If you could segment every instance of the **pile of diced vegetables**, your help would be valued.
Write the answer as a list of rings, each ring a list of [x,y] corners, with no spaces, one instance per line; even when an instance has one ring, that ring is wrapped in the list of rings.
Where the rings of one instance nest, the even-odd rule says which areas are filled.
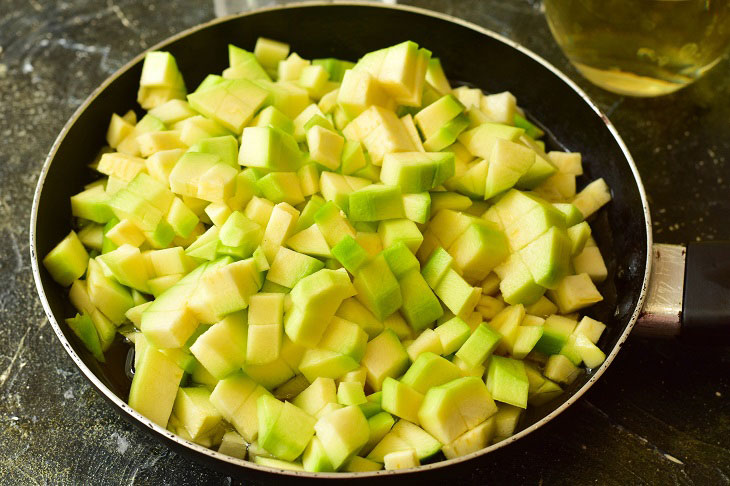
[[[272,467],[313,471],[365,471],[416,467],[423,461],[467,455],[515,433],[522,410],[554,399],[587,368],[598,367],[606,357],[596,345],[605,325],[576,312],[603,299],[595,285],[608,275],[586,219],[611,199],[602,178],[576,192],[576,176],[583,174],[580,153],[546,152],[541,130],[526,119],[510,92],[487,95],[466,87],[452,89],[437,58],[411,41],[366,54],[356,64],[336,59],[303,60],[285,44],[260,37],[252,53],[229,45],[230,66],[219,75],[211,74],[189,95],[172,54],[151,51],[144,60],[137,102],[148,112],[138,121],[134,112],[111,116],[106,147],[92,167],[103,176],[70,199],[77,227],[43,259],[46,268],[59,284],[70,287],[69,296],[79,314],[65,321],[98,361],[117,338],[134,344],[135,355],[129,405],[152,421],[193,442]]]

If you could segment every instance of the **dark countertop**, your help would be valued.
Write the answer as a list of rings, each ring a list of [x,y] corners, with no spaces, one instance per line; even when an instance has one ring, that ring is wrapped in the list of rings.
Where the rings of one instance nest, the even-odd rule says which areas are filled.
[[[129,425],[89,386],[60,347],[35,294],[28,252],[28,224],[33,188],[47,152],[68,117],[97,84],[140,51],[174,33],[214,17],[213,2],[190,0],[170,2],[2,0],[0,9],[0,281],[0,426],[0,484],[62,483],[67,484],[247,484],[244,477],[226,477],[167,450],[148,435]],[[730,484],[730,349],[690,346],[677,341],[653,342],[632,337],[604,376],[580,401],[544,428],[514,444],[454,472],[454,481],[505,484]],[[725,61],[692,87],[665,98],[641,100],[616,96],[591,86],[575,72],[553,43],[536,0],[432,1],[407,2],[459,16],[508,36],[547,58],[583,86],[613,120],[636,159],[650,198],[656,242],[684,243],[698,239],[730,239],[730,194],[730,63]]]

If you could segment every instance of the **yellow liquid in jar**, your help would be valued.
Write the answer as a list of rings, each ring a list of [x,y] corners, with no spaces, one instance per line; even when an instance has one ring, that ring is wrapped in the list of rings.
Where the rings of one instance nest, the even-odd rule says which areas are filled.
[[[553,35],[567,56],[587,79],[599,86],[617,93],[634,96],[657,96],[675,91],[699,78],[719,61],[730,43],[730,0],[544,0],[545,13]]]

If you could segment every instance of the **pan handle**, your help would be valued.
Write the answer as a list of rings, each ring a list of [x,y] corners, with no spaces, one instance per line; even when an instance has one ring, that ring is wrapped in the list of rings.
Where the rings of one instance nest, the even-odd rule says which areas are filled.
[[[684,339],[700,341],[704,343],[730,344],[730,242],[707,241],[694,243],[687,246],[656,244],[653,248],[653,268],[644,308],[635,328],[637,334],[652,337],[673,337],[680,336]]]

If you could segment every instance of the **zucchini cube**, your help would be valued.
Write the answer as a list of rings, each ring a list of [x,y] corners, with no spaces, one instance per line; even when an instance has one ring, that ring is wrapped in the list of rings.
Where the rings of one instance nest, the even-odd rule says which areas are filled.
[[[561,354],[553,354],[547,361],[544,372],[545,377],[556,382],[568,385],[577,379],[580,373],[580,369],[573,364],[568,357]]]
[[[515,142],[524,134],[524,130],[513,126],[490,122],[481,124],[476,127],[461,133],[458,139],[472,155],[484,159],[490,159],[493,150],[498,140],[505,140]]]
[[[514,347],[521,324],[525,322],[525,310],[523,305],[519,304],[507,307],[501,311],[491,320],[489,326],[503,336],[496,351],[498,354],[513,353]]]
[[[275,107],[285,115],[292,119],[296,118],[311,102],[308,94],[306,90],[293,83],[276,83],[262,79],[252,81],[259,87],[269,92],[266,102]]]
[[[511,305],[523,304],[528,306],[533,304],[539,300],[545,292],[546,288],[536,283],[529,269],[521,258],[519,253],[513,253],[506,261],[496,267],[494,271],[501,279],[499,286],[503,298],[505,302]]]
[[[125,313],[135,305],[131,294],[127,288],[120,284],[115,280],[105,275],[101,265],[96,259],[89,259],[88,264],[86,281],[87,289],[90,299],[94,306],[116,325],[122,324],[126,319]]]
[[[437,212],[430,222],[428,228],[436,237],[443,247],[448,249],[453,243],[476,219],[466,214],[448,209],[444,209]]]
[[[370,340],[382,332],[384,328],[384,324],[380,321],[362,304],[356,298],[352,297],[344,300],[336,311],[336,316],[350,321],[355,323],[363,329],[367,334]]]
[[[400,190],[394,186],[377,185],[373,184],[355,191],[349,194],[348,209],[348,214],[351,221],[378,221],[388,219],[403,218],[405,215],[403,206],[403,202]]]
[[[103,224],[111,220],[114,216],[113,210],[109,204],[110,197],[101,185],[97,185],[83,191],[71,197],[71,212],[74,217],[80,218]]]
[[[405,420],[400,420],[383,439],[378,442],[376,446],[368,456],[369,459],[383,463],[385,460],[385,456],[405,451],[410,452],[415,452],[416,460],[426,459],[439,451],[442,445],[434,438],[418,426]]]
[[[438,93],[443,95],[451,92],[451,88],[448,80],[444,72],[439,59],[437,58],[431,57],[428,63],[426,74],[426,82],[438,92]]]
[[[389,453],[384,456],[384,466],[386,470],[392,470],[414,468],[420,466],[420,461],[419,461],[415,450],[411,449],[399,451]]]
[[[272,126],[292,135],[294,134],[294,125],[293,121],[279,110],[273,106],[268,106],[259,112],[250,124],[253,126],[260,126],[258,127]]]
[[[497,139],[494,144],[489,160],[489,169],[486,180],[484,199],[488,199],[514,186],[517,182],[532,166],[535,162],[536,155],[534,151],[517,143],[502,139]]]
[[[220,82],[211,88],[194,92],[187,97],[190,106],[206,117],[210,118],[235,134],[240,134],[244,128],[251,120],[256,112],[268,98],[269,93],[248,79],[228,79]]]
[[[581,212],[584,218],[587,218],[610,201],[612,197],[608,186],[602,177],[590,183],[573,198],[572,202]]]
[[[585,273],[590,277],[592,281],[600,283],[606,280],[608,273],[608,271],[598,246],[586,246],[580,254],[574,256],[572,261],[574,269],[577,274]]]
[[[245,245],[252,253],[259,244],[263,236],[263,230],[261,226],[248,218],[242,213],[238,211],[232,212],[221,226],[218,236],[220,242],[224,245],[232,247],[240,247]]]
[[[329,80],[336,82],[341,82],[346,71],[352,68],[355,64],[351,62],[334,58],[325,58],[321,59],[314,59],[312,62],[313,65],[320,65],[327,71]]]
[[[431,151],[438,151],[443,150],[455,143],[459,135],[470,126],[470,118],[464,114],[461,114],[447,122],[442,126],[432,135],[423,142],[424,149]]]
[[[107,130],[106,137],[107,144],[115,150],[121,141],[131,134],[134,130],[134,124],[130,123],[126,120],[115,113],[113,113]]]
[[[520,250],[519,254],[537,284],[547,288],[555,288],[560,281],[568,274],[570,265],[571,241],[564,231],[553,226],[548,231]]]
[[[522,408],[517,407],[506,404],[500,404],[498,412],[493,417],[495,425],[495,434],[494,441],[497,442],[502,440],[514,434],[520,417],[522,413]]]
[[[448,250],[454,258],[454,262],[463,272],[463,277],[471,281],[481,281],[498,265],[504,261],[509,255],[509,249],[507,239],[502,231],[493,224],[480,220],[469,225],[466,229],[451,245]]]
[[[447,459],[452,459],[456,457],[467,455],[482,449],[488,446],[494,436],[495,426],[495,419],[491,417],[474,428],[466,432],[458,437],[452,442],[443,446],[442,451]]]
[[[577,334],[575,340],[575,348],[587,368],[595,368],[599,366],[604,362],[606,357],[602,350],[595,345],[589,338],[582,334]]]
[[[339,169],[345,140],[342,136],[335,132],[319,126],[314,126],[306,132],[306,138],[310,153],[310,157],[316,162],[330,170],[334,171]]]
[[[450,152],[397,152],[384,155],[380,178],[387,185],[400,186],[402,193],[418,193],[430,190],[440,185],[454,175],[454,155]]]
[[[318,312],[323,319],[325,315],[333,315],[342,300],[352,296],[356,293],[345,270],[337,270],[323,269],[303,278],[293,288],[291,294],[292,303],[304,311]],[[328,317],[324,324],[328,324]]]
[[[358,406],[351,405],[331,412],[319,419],[314,426],[316,433],[333,468],[337,471],[354,456],[368,442],[370,430],[366,419]]]
[[[169,358],[153,347],[148,347],[142,355],[135,367],[135,374],[132,380],[128,402],[129,406],[162,427],[166,427],[174,406],[180,383],[184,374],[183,370]]]
[[[201,387],[187,387],[178,389],[172,412],[186,430],[192,439],[200,439],[221,424],[222,420],[222,415],[213,405],[210,400],[211,393],[208,389]]]
[[[486,160],[477,160],[466,165],[464,172],[453,182],[453,189],[474,199],[482,199],[485,194],[485,188],[489,164]]]
[[[451,268],[453,263],[453,257],[440,246],[433,251],[423,267],[421,271],[424,278],[431,288],[435,289]]]
[[[381,406],[383,410],[408,421],[418,423],[418,411],[423,400],[423,394],[417,391],[407,384],[390,377],[386,377],[382,384],[382,397]]]
[[[273,262],[276,254],[291,234],[299,216],[300,212],[286,202],[282,202],[275,205],[265,228],[261,246],[268,262]]]
[[[370,155],[373,164],[380,166],[386,153],[414,151],[415,148],[406,128],[402,122],[392,110],[376,105],[372,105],[357,116],[342,131],[346,139],[360,141]]]
[[[536,151],[535,162],[519,179],[515,184],[516,188],[532,190],[539,186],[559,171],[556,168],[548,159],[544,157],[544,152],[533,144],[526,136],[521,137],[521,141],[531,148]]]
[[[468,430],[477,426],[496,412],[497,408],[484,382],[477,377],[462,377],[442,385],[430,388],[426,394],[418,414],[422,428],[443,444],[448,444]]]
[[[153,51],[146,54],[140,79],[140,87],[158,87],[177,88],[182,82],[182,90],[184,91],[184,84],[174,57],[170,53],[161,51]]]
[[[304,470],[314,472],[332,472],[334,469],[330,462],[325,450],[321,442],[317,436],[314,436],[302,454],[302,465]]]
[[[501,334],[482,322],[473,332],[459,349],[455,356],[461,360],[470,368],[474,368],[482,364],[496,348],[502,338]]]
[[[249,167],[254,167],[278,171],[296,171],[301,164],[302,156],[296,141],[288,132],[267,125],[266,127],[247,127],[243,130],[238,160],[239,164]]]
[[[240,434],[234,431],[229,431],[224,434],[219,447],[217,448],[219,453],[240,459],[244,459],[246,456],[247,448],[247,444]]]
[[[410,220],[417,223],[424,224],[428,222],[431,212],[431,200],[432,198],[429,192],[420,192],[422,193],[404,194],[403,197],[403,202],[405,217]]]
[[[95,325],[87,313],[79,314],[72,318],[65,319],[66,323],[69,327],[84,345],[89,352],[100,362],[105,362],[99,335]]]
[[[222,412],[226,418],[249,444],[257,439],[259,427],[257,409],[258,398],[263,395],[271,395],[268,391],[242,372],[220,381],[215,387],[211,395],[211,400]]]
[[[606,325],[599,321],[593,319],[587,316],[584,316],[573,331],[576,334],[581,334],[588,338],[592,343],[596,344],[606,327]]]
[[[404,275],[399,281],[402,303],[400,309],[403,316],[413,330],[417,332],[427,328],[444,314],[443,309],[439,301],[421,274],[417,269],[413,269]]]
[[[391,219],[389,220],[381,221],[378,227],[378,233],[382,241],[382,247],[388,248],[402,241],[414,255],[423,241],[423,236],[414,222],[408,219]]]
[[[337,103],[343,110],[346,116],[351,119],[355,118],[365,111],[371,106],[378,106],[391,109],[394,108],[394,102],[380,84],[375,77],[365,71],[350,69],[344,73],[337,97]]]
[[[364,265],[370,261],[370,256],[354,238],[346,234],[337,245],[332,247],[332,254],[342,265],[350,273],[354,274]]]
[[[367,383],[374,391],[380,391],[384,380],[388,377],[398,377],[407,369],[409,361],[408,354],[395,333],[391,329],[386,329],[376,337],[367,343],[366,350],[361,363],[367,370]]]
[[[449,209],[457,211],[463,211],[472,206],[473,202],[471,199],[466,196],[452,192],[436,192],[431,195],[432,204],[430,209],[435,213],[442,209]]]
[[[270,80],[269,76],[258,61],[254,54],[231,44],[228,45],[229,64],[229,68],[223,72],[223,77],[229,79],[263,79]]]
[[[246,352],[246,363],[253,365],[264,365],[276,361],[279,357],[282,344],[282,323],[271,323],[269,324],[249,325]]]
[[[553,203],[553,206],[564,214],[567,228],[578,224],[583,221],[583,215],[577,207],[570,203]]]
[[[526,307],[526,313],[535,316],[540,317],[544,319],[553,314],[557,314],[558,310],[557,306],[544,296],[542,296],[538,301],[531,305]]]
[[[523,325],[519,327],[513,348],[512,356],[516,359],[524,359],[532,350],[541,338],[544,331],[543,326],[531,326]]]
[[[354,405],[360,405],[368,402],[367,401],[362,384],[358,382],[344,382],[340,382],[337,391],[337,399],[339,403],[345,406]]]
[[[299,370],[310,382],[319,377],[323,377],[335,379],[339,378],[343,375],[358,368],[358,363],[350,356],[326,349],[315,348],[306,350],[299,365]]]
[[[356,232],[349,221],[341,212],[338,206],[331,201],[324,204],[314,215],[314,222],[316,223],[330,248],[339,243],[344,236],[348,235],[354,238],[356,236]]]
[[[527,407],[529,384],[525,370],[524,363],[520,360],[498,356],[492,356],[490,360],[487,372],[486,385],[493,399],[499,401],[510,404],[523,409]]]
[[[479,288],[471,287],[454,269],[449,269],[434,289],[435,293],[452,313],[456,315],[463,315],[472,312],[478,302],[481,293]]]
[[[358,269],[353,280],[352,284],[357,293],[356,298],[373,313],[376,318],[381,321],[401,307],[403,303],[400,285],[391,271],[383,256],[379,255]]]
[[[382,254],[395,277],[400,280],[407,274],[413,270],[419,270],[420,266],[418,261],[411,250],[401,241],[400,241],[390,245],[383,245],[386,247],[382,252]]]
[[[344,319],[334,316],[330,321],[318,345],[319,348],[325,349],[349,356],[358,363],[365,353],[368,337],[367,333],[361,327],[354,323]]]
[[[71,285],[73,281],[81,277],[86,271],[89,260],[89,255],[75,232],[71,231],[68,235],[45,256],[43,260],[44,265],[54,280],[61,285],[65,287]]]
[[[360,472],[377,471],[382,469],[382,465],[374,461],[364,458],[360,456],[354,456],[343,466],[342,471],[347,472]]]
[[[433,135],[444,125],[449,121],[455,118],[460,114],[464,112],[464,107],[452,94],[446,94],[438,100],[419,111],[414,117],[415,121],[424,137],[427,139]]]
[[[575,275],[568,275],[559,282],[554,290],[550,290],[548,296],[558,305],[560,312],[564,314],[571,313],[594,304],[603,300],[603,298],[595,286],[589,275],[585,273]]]
[[[113,176],[123,181],[128,182],[132,181],[137,175],[145,171],[146,167],[144,159],[124,153],[116,152],[102,154],[97,167],[98,171],[108,176]]]
[[[391,430],[395,422],[394,418],[388,413],[382,411],[368,418],[368,425],[370,430],[369,439],[365,446],[361,449],[360,454],[363,455],[368,454]],[[376,458],[368,455],[368,459],[376,462]]]
[[[257,180],[256,185],[265,198],[275,203],[285,202],[291,205],[296,205],[304,202],[304,197],[299,178],[295,172],[272,172]]]
[[[337,395],[335,383],[332,378],[317,377],[310,385],[293,399],[292,403],[306,412],[310,415],[315,416],[329,403],[337,403]]]
[[[148,292],[148,287],[147,283],[151,277],[147,269],[145,258],[138,248],[128,244],[124,244],[116,249],[97,257],[97,261],[102,263],[104,270],[108,270],[109,276],[112,276],[123,285],[130,287],[142,292]]]
[[[395,100],[399,104],[409,106],[421,106],[422,96],[427,68],[431,55],[430,51],[418,48],[418,45],[410,41],[405,42],[392,46],[386,49],[376,75],[380,84]]]
[[[366,157],[361,144],[359,141],[349,140],[345,140],[341,153],[340,168],[343,175],[350,175],[367,166],[369,157]]]
[[[332,258],[333,256],[324,236],[316,224],[312,224],[291,236],[286,242],[287,246],[296,252],[322,258]],[[307,216],[306,214],[307,208],[305,207],[295,227],[295,231],[303,217]]]
[[[190,348],[190,351],[201,364],[217,379],[221,379],[242,367],[246,359],[247,336],[248,328],[244,314],[234,313],[209,328],[198,337]]]
[[[177,162],[170,173],[169,180],[171,190],[175,193],[183,196],[198,197],[198,191],[203,175],[219,163],[221,158],[217,155],[192,152],[186,152]]]
[[[452,318],[436,327],[434,331],[437,335],[442,346],[443,351],[442,355],[449,355],[455,352],[465,343],[471,334],[471,330],[466,322],[458,317],[452,317]]]
[[[516,99],[509,91],[482,96],[480,102],[481,111],[488,115],[492,119],[501,123],[510,124],[514,122],[514,115],[516,111]]]
[[[257,293],[263,283],[260,272],[252,258],[248,258],[215,268],[208,271],[203,275],[194,303],[188,304],[202,322],[209,321],[212,316],[214,323],[227,314],[245,309],[248,305],[250,297]]]
[[[422,331],[415,340],[412,341],[406,348],[408,355],[412,362],[414,362],[423,354],[429,352],[438,355],[444,354],[442,345],[438,335],[434,330],[426,328]]]
[[[292,461],[300,456],[314,435],[314,425],[316,420],[304,411],[288,402],[281,402],[269,395],[262,395],[257,402],[257,410],[259,426],[258,443],[261,447],[278,458],[283,460]]]
[[[431,352],[425,352],[418,357],[400,380],[403,384],[411,386],[417,392],[424,394],[431,388],[449,382],[462,376],[458,367],[446,359],[438,355]],[[415,419],[410,421],[417,422]]]
[[[324,267],[324,264],[318,259],[281,247],[276,254],[266,277],[268,281],[281,285],[288,288],[293,288],[301,279],[318,271]]]

